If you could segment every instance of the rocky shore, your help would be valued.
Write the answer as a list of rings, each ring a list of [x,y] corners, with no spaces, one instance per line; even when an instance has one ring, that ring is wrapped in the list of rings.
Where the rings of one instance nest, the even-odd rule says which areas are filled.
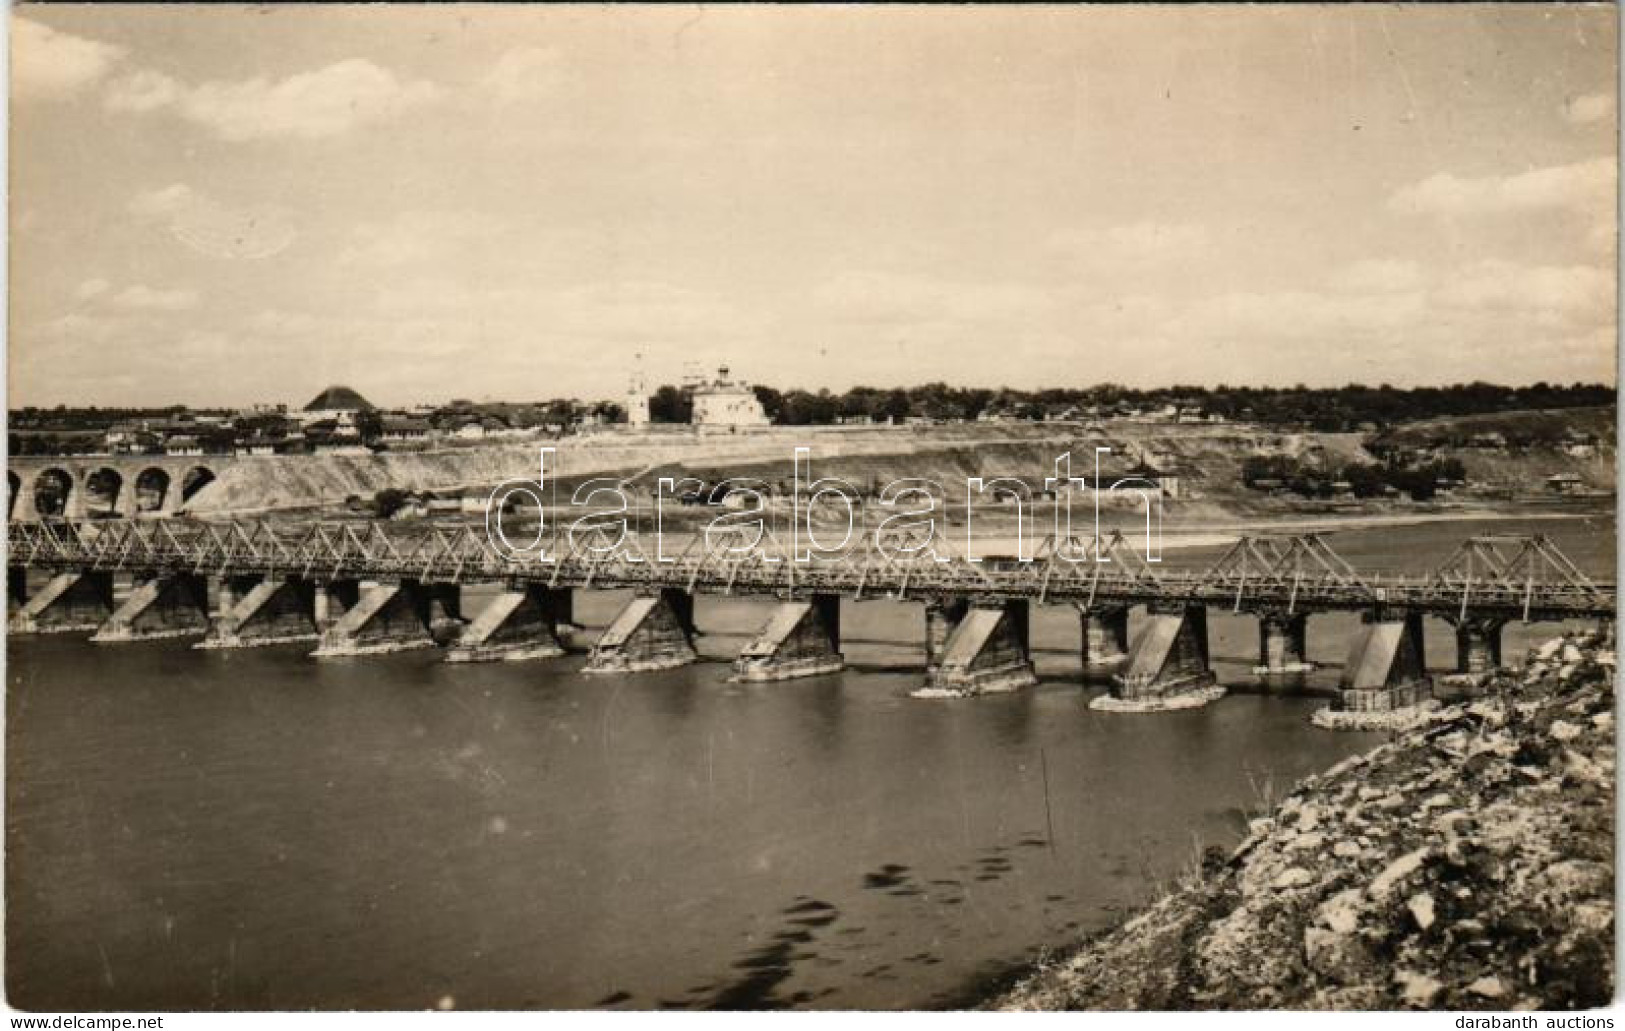
[[[1131,920],[1036,970],[990,1004],[1000,1009],[1574,1009],[1605,1005],[1612,999],[1614,978],[1614,646],[1611,638],[1595,633],[1555,639],[1533,652],[1523,674],[1497,676],[1476,699],[1436,709],[1392,741],[1298,785],[1272,813],[1253,822],[1250,836],[1229,856],[1212,848],[1174,890]]]

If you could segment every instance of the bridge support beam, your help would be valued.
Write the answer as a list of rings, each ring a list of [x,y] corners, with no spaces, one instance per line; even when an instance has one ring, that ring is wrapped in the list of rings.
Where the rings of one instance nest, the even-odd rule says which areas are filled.
[[[1121,666],[1127,657],[1129,642],[1129,610],[1127,606],[1105,606],[1092,608],[1078,605],[1082,634],[1082,662],[1085,670],[1111,669]]]
[[[1109,694],[1092,699],[1091,709],[1122,712],[1152,712],[1199,707],[1223,696],[1225,690],[1216,684],[1209,662],[1206,608],[1177,604],[1149,607],[1145,624],[1135,638],[1123,671],[1113,677],[1114,686]]]
[[[518,585],[502,591],[466,626],[446,657],[447,662],[514,661],[564,655],[558,632],[560,626],[573,620],[572,591],[568,588],[556,589],[538,585]]]
[[[358,581],[342,579],[316,581],[313,599],[313,615],[318,635],[332,627],[347,612],[359,602],[360,588]]]
[[[968,600],[963,598],[931,598],[925,602],[925,636],[926,666],[928,675],[936,670],[952,633],[968,612],[970,606]]]
[[[28,600],[27,585],[27,567],[13,566],[7,566],[7,580],[8,586],[7,603],[8,615],[25,606]]]
[[[735,660],[736,680],[750,682],[778,681],[837,672],[845,665],[840,650],[840,599],[838,595],[820,594],[805,600],[784,601],[776,607],[764,628]]]
[[[436,643],[431,631],[433,590],[412,580],[396,583],[388,583],[362,589],[354,605],[319,633],[319,646],[311,655],[319,658],[373,654],[432,646]]]
[[[977,602],[969,605],[955,624],[939,654],[935,666],[928,670],[926,686],[912,693],[915,698],[957,697],[1011,691],[1036,683],[1037,679],[1030,659],[1028,603],[1023,599],[1000,602]]]
[[[1356,630],[1333,705],[1314,714],[1313,723],[1329,729],[1387,729],[1407,726],[1417,721],[1432,701],[1432,684],[1426,672],[1421,613],[1366,612]]]
[[[698,658],[694,647],[693,595],[679,589],[664,588],[655,593],[637,595],[625,606],[593,646],[584,673],[614,673],[659,670],[688,664]]]
[[[203,649],[252,647],[317,639],[318,633],[315,611],[319,588],[312,582],[297,578],[223,577],[217,589],[216,611],[207,636],[194,647]]]
[[[66,632],[95,630],[105,622],[113,610],[113,578],[111,572],[67,572],[56,574],[8,620],[8,634],[18,634]]]
[[[1289,614],[1283,611],[1266,611],[1259,614],[1260,661],[1253,671],[1256,675],[1268,677],[1311,672],[1315,668],[1307,659],[1306,634],[1307,616],[1303,614]]]
[[[1495,672],[1502,664],[1502,630],[1507,620],[1491,616],[1469,616],[1463,620],[1456,621],[1457,655],[1456,674],[1473,678],[1483,677]]]
[[[137,581],[132,591],[91,638],[94,643],[114,643],[203,634],[210,627],[208,579],[201,574],[184,573],[160,575]]]

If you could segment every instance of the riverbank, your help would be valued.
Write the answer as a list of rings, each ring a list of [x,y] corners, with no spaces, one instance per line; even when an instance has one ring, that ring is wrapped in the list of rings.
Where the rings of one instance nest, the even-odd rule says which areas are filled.
[[[1033,971],[987,1005],[1008,1010],[1117,1009],[1573,1009],[1606,1005],[1614,994],[1614,642],[1591,634],[1557,639],[1532,652],[1522,677],[1501,676],[1476,700],[1441,708],[1422,726],[1299,784],[1229,857],[1212,848],[1178,886],[1128,922]]]

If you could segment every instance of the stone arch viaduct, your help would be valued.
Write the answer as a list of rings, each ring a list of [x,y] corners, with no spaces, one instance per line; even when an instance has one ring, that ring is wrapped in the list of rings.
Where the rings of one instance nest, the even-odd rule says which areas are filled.
[[[8,463],[8,520],[27,522],[54,515],[72,519],[176,514],[201,489],[239,460],[229,455],[82,455],[74,456],[12,456]]]

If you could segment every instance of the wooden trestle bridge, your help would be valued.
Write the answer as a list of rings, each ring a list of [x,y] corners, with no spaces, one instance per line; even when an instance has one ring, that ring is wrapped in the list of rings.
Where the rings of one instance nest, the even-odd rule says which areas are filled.
[[[260,521],[208,522],[158,519],[10,523],[7,555],[14,633],[93,628],[99,641],[202,633],[204,647],[230,647],[302,639],[319,640],[317,655],[355,654],[443,641],[454,661],[558,655],[574,589],[632,589],[635,597],[593,646],[588,671],[654,669],[693,660],[693,597],[700,593],[776,598],[779,607],[736,663],[744,679],[786,679],[840,668],[840,600],[899,599],[925,603],[928,693],[975,693],[1031,683],[1026,620],[1030,604],[1072,604],[1082,618],[1085,665],[1116,667],[1116,701],[1154,707],[1176,696],[1212,690],[1205,620],[1208,607],[1251,613],[1260,619],[1260,674],[1305,670],[1304,622],[1313,613],[1356,610],[1363,615],[1345,667],[1340,705],[1357,710],[1412,705],[1430,692],[1421,654],[1421,617],[1437,616],[1456,626],[1460,673],[1482,673],[1499,664],[1500,629],[1507,621],[1613,620],[1617,585],[1588,577],[1544,535],[1468,538],[1437,568],[1409,576],[1360,572],[1318,534],[1243,536],[1206,569],[1151,563],[1121,534],[1040,544],[1029,561],[948,553],[942,543],[899,537],[869,538],[849,552],[797,562],[779,539],[699,533],[664,555],[631,534],[615,548],[606,536],[552,538],[545,554],[502,555],[479,525],[410,529],[376,523],[291,525]],[[461,616],[460,587],[496,584],[498,597],[470,621]],[[1140,628],[1129,642],[1129,609],[1144,607]],[[49,574],[49,582],[31,593],[27,569]],[[114,576],[132,587],[115,605]]]

